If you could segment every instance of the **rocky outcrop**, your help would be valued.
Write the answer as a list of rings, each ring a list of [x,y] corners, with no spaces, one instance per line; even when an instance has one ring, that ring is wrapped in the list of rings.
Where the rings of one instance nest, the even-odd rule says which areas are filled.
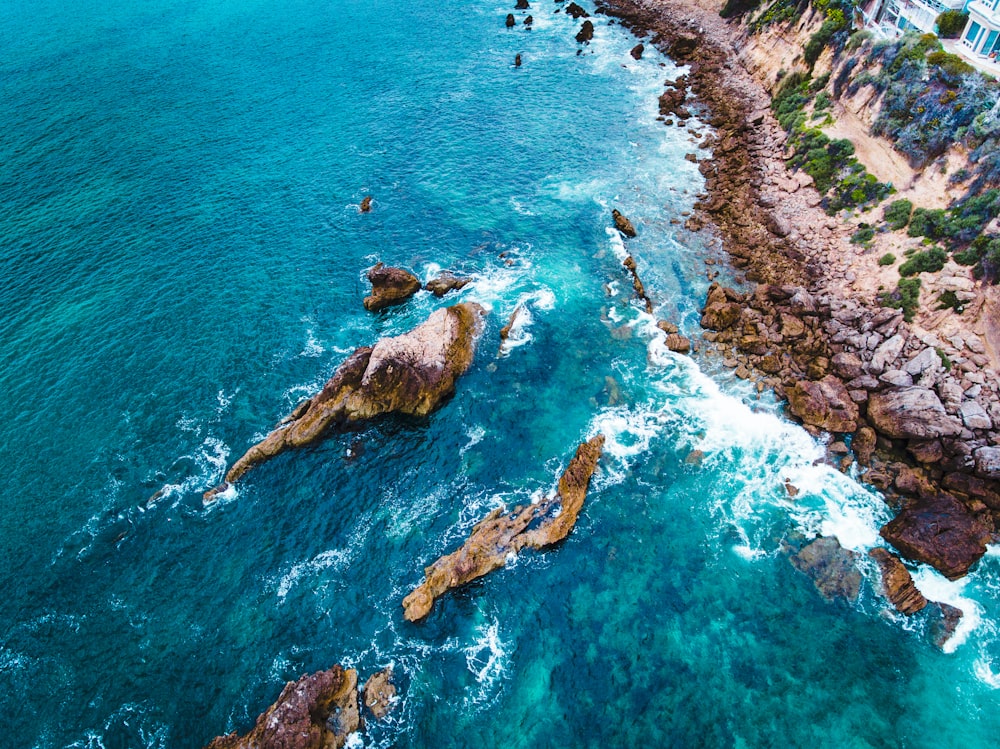
[[[589,13],[575,2],[571,2],[565,9],[566,14],[576,19],[589,17]]]
[[[359,212],[363,213],[367,213],[371,211],[372,198],[370,195],[364,197],[361,202],[359,206]]]
[[[466,278],[458,277],[448,272],[443,272],[433,279],[429,281],[424,285],[424,289],[431,292],[437,297],[441,297],[453,290],[460,290],[470,283],[472,279]],[[517,62],[521,55],[517,55]]]
[[[632,222],[619,211],[616,209],[612,209],[612,215],[616,229],[621,232],[624,236],[631,238],[636,237],[636,232]]]
[[[520,53],[519,53],[515,55],[514,64],[515,67],[520,67],[522,64],[522,58]]]
[[[880,531],[882,537],[909,559],[929,564],[950,579],[961,578],[983,555],[991,535],[988,525],[981,516],[973,514],[962,502],[947,494],[942,494],[936,497],[923,499],[904,509]]]
[[[582,508],[592,475],[595,470],[603,448],[604,437],[600,434],[579,446],[574,457],[561,477],[555,494],[536,503],[516,507],[509,511],[504,508],[496,509],[474,527],[470,536],[460,549],[439,559],[425,569],[425,581],[403,599],[404,617],[410,621],[420,620],[429,614],[436,599],[449,590],[465,584],[505,565],[508,556],[526,548],[541,549],[562,540],[570,533]]]
[[[853,601],[857,599],[860,590],[861,576],[855,562],[857,554],[842,547],[835,537],[820,537],[805,546],[798,552],[788,557],[794,567],[812,579],[816,587],[828,601],[840,597]]]
[[[578,43],[588,43],[593,39],[594,33],[594,28],[593,23],[589,20],[585,20],[580,30],[577,34],[575,38]]]
[[[910,386],[873,393],[868,400],[868,418],[877,430],[893,438],[926,439],[959,435],[963,428],[959,420],[947,413],[942,403],[934,391],[924,387]]]
[[[692,115],[691,111],[684,106],[687,99],[687,80],[685,76],[681,76],[675,81],[666,85],[665,89],[658,99],[660,117],[675,117],[683,121],[689,119]]]
[[[790,411],[805,423],[830,432],[852,432],[856,430],[859,413],[858,406],[851,398],[843,383],[836,377],[829,375],[818,381],[799,381],[787,390]]]
[[[376,720],[381,720],[390,712],[396,700],[397,689],[393,681],[393,667],[388,667],[369,677],[362,690],[364,706],[369,710]]]
[[[935,602],[938,615],[933,621],[930,628],[930,633],[935,645],[942,649],[955,633],[963,616],[963,610],[945,603]]]
[[[653,303],[646,293],[644,285],[637,272],[637,266],[633,258],[629,254],[623,262],[623,266],[630,272],[632,279],[633,287],[638,297],[644,304],[645,309],[647,313],[652,313],[653,309]]]
[[[401,304],[414,295],[421,287],[419,280],[411,273],[403,269],[386,266],[380,261],[368,272],[367,276],[372,285],[372,293],[364,299],[364,305],[367,310],[374,312],[396,304]]]
[[[643,44],[639,43],[633,47],[630,51],[630,55],[636,60],[640,60],[644,52],[645,48]]]
[[[434,311],[424,323],[405,334],[380,340],[374,347],[360,347],[346,360],[318,394],[303,402],[266,437],[247,451],[227,473],[226,482],[235,482],[253,467],[288,449],[304,446],[322,438],[327,431],[389,414],[423,417],[436,410],[453,394],[457,378],[469,368],[482,327],[483,307],[474,303],[464,303]],[[224,484],[204,495],[207,502],[228,485]]]
[[[506,28],[513,28],[516,24],[516,20],[513,14],[508,14],[505,21]]]
[[[298,681],[287,683],[275,703],[258,717],[253,729],[243,736],[233,733],[214,739],[206,749],[339,749],[345,745],[348,736],[360,727],[357,696],[357,675],[354,669],[345,670],[338,665],[328,670],[302,676]]]
[[[886,597],[898,611],[907,615],[912,615],[924,609],[928,602],[923,595],[914,585],[910,573],[898,558],[884,548],[876,547],[869,552],[869,556],[877,562],[880,568],[883,591]]]
[[[528,0],[517,0],[515,7],[515,9],[522,10],[529,9],[529,4]]]

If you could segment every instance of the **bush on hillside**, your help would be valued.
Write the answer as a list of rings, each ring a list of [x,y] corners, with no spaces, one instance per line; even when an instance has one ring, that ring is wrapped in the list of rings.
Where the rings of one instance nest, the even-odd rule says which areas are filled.
[[[922,272],[936,272],[941,270],[948,258],[948,254],[941,247],[933,247],[925,251],[918,252],[913,255],[899,267],[899,272],[901,276],[906,277],[914,276]]]
[[[881,306],[896,308],[903,311],[904,320],[911,323],[918,307],[921,282],[919,278],[904,278],[898,282],[897,289],[891,292],[886,292],[880,295]]]
[[[969,18],[969,14],[960,10],[947,10],[938,15],[936,22],[939,37],[949,39],[958,38],[964,29]]]
[[[910,217],[913,210],[913,205],[911,201],[907,199],[900,199],[891,203],[883,209],[883,218],[888,225],[889,229],[895,231],[906,227],[910,220]]]

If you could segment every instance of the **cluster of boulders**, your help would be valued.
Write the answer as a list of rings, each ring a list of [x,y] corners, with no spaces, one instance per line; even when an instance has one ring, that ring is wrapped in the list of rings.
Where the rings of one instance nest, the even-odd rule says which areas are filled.
[[[233,733],[218,737],[208,744],[207,749],[263,749],[271,747],[285,749],[341,749],[347,742],[350,735],[364,728],[366,711],[369,718],[380,720],[386,716],[396,701],[396,691],[391,667],[371,676],[361,691],[364,709],[359,708],[359,694],[356,670],[336,665],[330,669],[303,676],[295,682],[288,682],[275,702],[258,717],[253,728],[243,736]]]

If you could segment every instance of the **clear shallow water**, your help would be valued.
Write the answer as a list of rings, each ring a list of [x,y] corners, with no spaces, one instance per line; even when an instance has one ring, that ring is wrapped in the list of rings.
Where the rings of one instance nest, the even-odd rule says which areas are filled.
[[[921,570],[921,585],[964,605],[968,631],[949,655],[928,644],[922,625],[900,621],[867,586],[858,605],[825,602],[779,551],[782,539],[824,532],[858,550],[870,548],[885,510],[877,495],[813,461],[822,453],[812,440],[729,379],[716,386],[692,361],[668,354],[630,299],[621,241],[609,229],[611,206],[633,217],[641,236],[628,243],[661,316],[695,332],[711,248],[678,228],[701,186],[687,133],[655,123],[657,93],[676,68],[650,52],[639,64],[627,55],[635,41],[598,16],[596,40],[578,58],[572,21],[536,3],[534,31],[503,29],[507,6],[495,4],[158,2],[152,3],[10,3],[1,7],[0,274],[3,505],[0,514],[0,685],[5,747],[189,747],[232,729],[246,730],[288,679],[341,661],[369,673],[391,661],[403,676],[405,699],[390,724],[374,727],[364,742],[387,746],[804,746],[992,746],[997,732],[996,621],[1000,560],[988,556],[962,589]],[[377,258],[429,277],[440,266],[476,278],[459,296],[493,309],[474,365],[448,406],[421,425],[383,424],[280,458],[249,475],[234,498],[205,509],[200,495],[253,440],[321,384],[353,347],[407,330],[444,302],[425,294],[379,317],[363,311],[364,272]],[[578,528],[555,552],[530,556],[442,600],[424,624],[405,624],[399,603],[434,558],[454,548],[489,508],[549,490],[579,441],[601,430],[609,446]],[[519,302],[531,311],[512,349],[498,357],[499,329]],[[376,209],[362,217],[356,204],[370,192]],[[786,478],[803,490],[793,503],[783,493]]]

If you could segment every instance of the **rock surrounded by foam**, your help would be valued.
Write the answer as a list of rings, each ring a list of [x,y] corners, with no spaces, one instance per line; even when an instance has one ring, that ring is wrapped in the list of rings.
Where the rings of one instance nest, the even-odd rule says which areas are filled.
[[[877,562],[880,569],[884,594],[897,610],[906,615],[913,615],[926,607],[927,601],[923,594],[916,588],[909,572],[898,558],[885,549],[877,546],[869,552],[869,556]]]
[[[574,457],[560,478],[556,494],[537,503],[519,506],[508,512],[503,508],[496,509],[474,527],[470,536],[460,549],[439,559],[425,569],[426,580],[403,599],[404,617],[410,621],[416,621],[428,615],[435,600],[447,591],[476,579],[505,565],[508,556],[526,547],[540,549],[564,539],[574,526],[583,504],[591,478],[602,452],[604,441],[603,435],[597,435],[579,446]]]
[[[372,285],[372,293],[364,299],[363,303],[366,309],[373,312],[378,311],[386,307],[403,303],[417,292],[421,287],[420,281],[411,273],[403,269],[387,266],[379,262],[368,272],[367,276]]]
[[[307,445],[321,438],[328,430],[390,414],[424,417],[440,407],[454,393],[456,380],[471,364],[485,311],[479,304],[469,302],[434,311],[424,323],[405,334],[380,340],[375,346],[358,348],[340,367],[319,393],[301,404],[260,442],[249,449],[232,467],[226,475],[226,482],[236,482],[250,469],[287,449]],[[206,502],[227,487],[224,485],[205,494]]]

